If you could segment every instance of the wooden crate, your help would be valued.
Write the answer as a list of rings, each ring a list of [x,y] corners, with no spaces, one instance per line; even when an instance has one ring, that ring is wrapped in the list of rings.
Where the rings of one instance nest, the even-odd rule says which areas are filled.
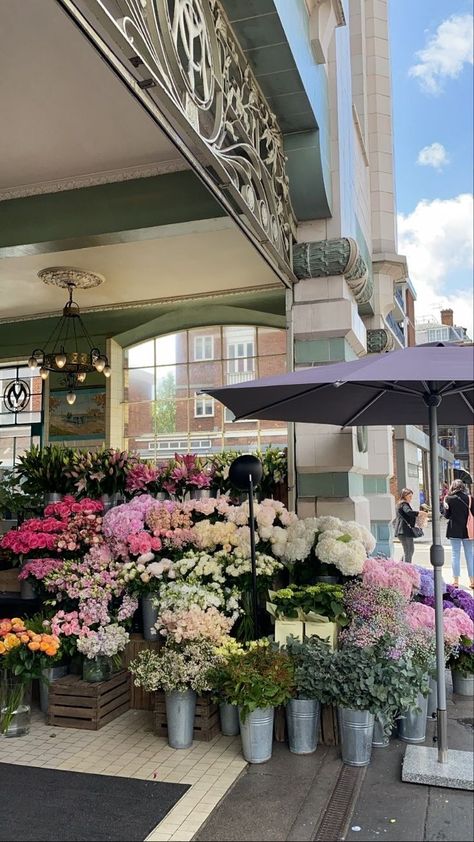
[[[194,725],[193,740],[208,741],[220,733],[220,726],[218,705],[212,702],[209,696],[201,696],[197,698],[196,711]],[[155,697],[154,722],[155,726],[155,733],[159,736],[167,738],[167,728],[165,698],[163,692],[156,692]]]
[[[145,649],[157,650],[162,644],[160,641],[154,642],[144,640],[142,635],[133,633],[130,637],[131,638],[125,649],[123,659],[123,665],[126,670],[131,661],[137,656],[139,652]],[[135,686],[133,682],[133,676],[131,676],[131,699],[130,706],[132,709],[147,710],[153,710],[155,701],[153,696],[156,694],[146,692],[143,688]]]
[[[123,669],[106,681],[94,683],[85,682],[80,677],[70,674],[53,682],[50,687],[47,724],[62,727],[66,727],[90,730],[98,730],[108,723],[115,719],[130,708],[130,674]]]

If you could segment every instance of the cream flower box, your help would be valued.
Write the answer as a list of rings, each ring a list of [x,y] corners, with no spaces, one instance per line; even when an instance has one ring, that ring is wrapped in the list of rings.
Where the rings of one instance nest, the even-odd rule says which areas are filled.
[[[332,651],[335,650],[337,643],[337,623],[333,622],[327,622],[305,621],[304,626],[304,634],[306,638],[315,635],[328,643]]]
[[[287,645],[286,644],[288,636],[293,636],[302,642],[303,640],[304,629],[303,622],[296,619],[275,619],[275,642],[281,646]]]

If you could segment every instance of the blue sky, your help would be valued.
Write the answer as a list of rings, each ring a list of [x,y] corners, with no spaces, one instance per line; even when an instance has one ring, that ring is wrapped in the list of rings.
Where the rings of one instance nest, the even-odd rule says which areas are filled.
[[[397,204],[399,215],[399,250],[408,256],[410,274],[418,293],[417,317],[435,315],[441,306],[452,306],[455,311],[455,320],[472,330],[473,289],[472,270],[472,159],[473,155],[472,4],[466,0],[389,0],[390,20]]]

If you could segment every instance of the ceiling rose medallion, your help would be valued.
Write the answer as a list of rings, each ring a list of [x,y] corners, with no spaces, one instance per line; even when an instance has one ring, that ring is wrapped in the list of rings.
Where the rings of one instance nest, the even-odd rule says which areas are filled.
[[[91,289],[103,283],[105,278],[101,275],[80,269],[68,267],[50,267],[40,271],[37,276],[45,283],[67,289],[70,295],[63,309],[62,315],[52,331],[44,349],[38,348],[33,350],[28,361],[29,368],[34,369],[39,365],[41,378],[46,380],[51,372],[64,373],[68,392],[66,398],[69,404],[73,405],[76,400],[76,388],[78,383],[82,383],[86,380],[87,374],[95,371],[103,373],[105,377],[110,377],[111,369],[106,354],[94,345],[82,318],[78,304],[73,299],[74,289]]]

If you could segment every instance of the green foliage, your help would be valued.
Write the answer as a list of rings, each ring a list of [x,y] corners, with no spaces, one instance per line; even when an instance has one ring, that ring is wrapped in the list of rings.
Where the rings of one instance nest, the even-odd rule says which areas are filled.
[[[225,661],[216,669],[209,672],[209,682],[221,700],[239,706],[243,720],[254,710],[270,707],[277,707],[285,703],[292,697],[294,690],[294,672],[293,663],[287,653],[263,640],[255,642],[240,651],[230,653]]]
[[[22,489],[25,493],[34,497],[47,493],[56,493],[65,494],[70,493],[75,489],[68,472],[71,464],[72,450],[63,446],[49,445],[42,448],[33,444],[28,452],[19,457],[19,463],[16,469],[17,474],[21,481]]]
[[[9,513],[16,515],[21,519],[25,513],[33,512],[41,507],[44,501],[40,493],[30,494],[25,493],[24,488],[21,484],[15,469],[11,469],[4,471],[0,481],[0,516],[4,517]]]
[[[261,500],[273,496],[278,486],[287,481],[287,450],[275,447],[270,447],[265,450],[256,450],[254,454],[262,463],[263,473],[261,482],[255,489],[257,498]],[[213,475],[212,486],[215,491],[219,491],[223,494],[235,494],[236,490],[229,479],[229,468],[231,464],[238,456],[242,455],[242,451],[227,451],[212,456],[209,461]]]
[[[175,376],[173,372],[168,372],[158,383],[156,391],[156,400],[153,406],[154,435],[174,433],[176,429],[176,389]]]
[[[457,658],[450,658],[449,664],[452,669],[459,673],[464,677],[471,677],[474,673],[474,651],[461,651]],[[467,641],[466,638],[462,639]]]
[[[288,638],[286,650],[294,665],[294,677],[296,697],[300,699],[315,699],[322,703],[329,701],[328,694],[328,673],[332,655],[327,643],[314,636],[302,643],[293,637]]]
[[[351,709],[366,710],[372,713],[383,712],[387,721],[392,721],[398,712],[411,708],[416,708],[416,702],[419,692],[427,693],[429,689],[428,676],[408,658],[394,660],[379,657],[373,649],[347,646],[333,654],[328,671],[327,682],[328,699],[337,706]]]
[[[344,591],[341,585],[325,583],[315,583],[317,584],[304,586],[292,585],[274,592],[270,592],[270,603],[276,606],[277,613],[283,617],[290,618],[297,618],[303,615],[316,614],[327,617],[330,622],[336,622],[341,626],[347,625],[348,621],[344,607]]]

